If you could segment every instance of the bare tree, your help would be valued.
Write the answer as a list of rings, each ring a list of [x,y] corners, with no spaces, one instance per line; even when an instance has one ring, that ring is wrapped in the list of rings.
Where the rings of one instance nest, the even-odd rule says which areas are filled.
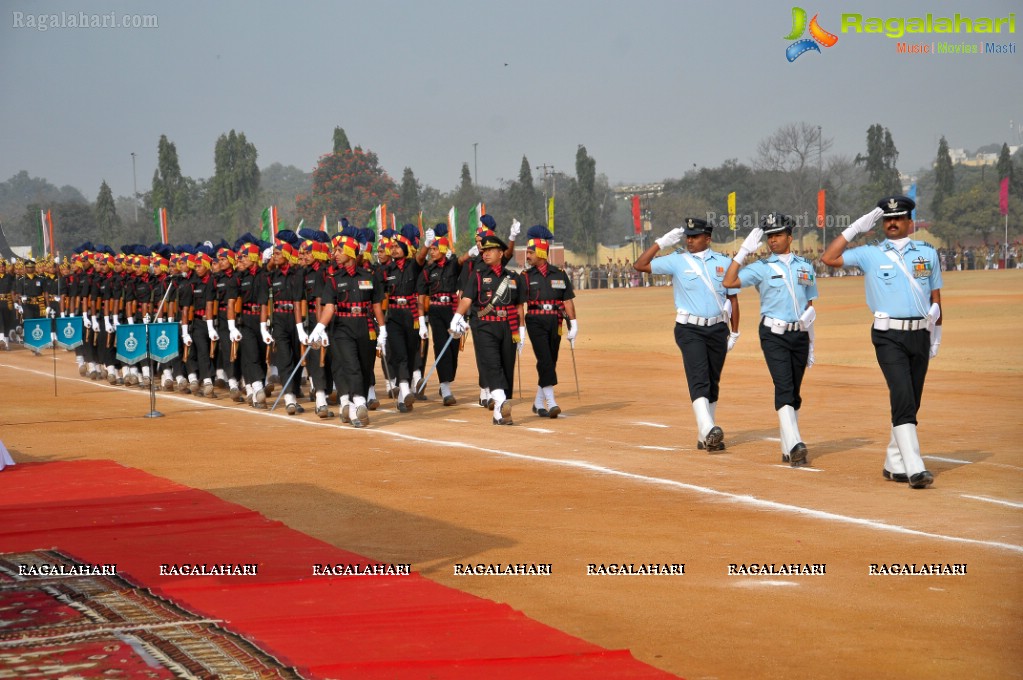
[[[801,236],[803,227],[815,226],[817,190],[823,186],[822,158],[824,153],[832,148],[833,140],[822,138],[820,126],[804,122],[785,124],[758,144],[757,156],[753,163],[756,169],[768,172],[772,177],[774,188],[770,193],[778,204],[763,207],[764,211],[779,210],[789,213],[797,218]]]

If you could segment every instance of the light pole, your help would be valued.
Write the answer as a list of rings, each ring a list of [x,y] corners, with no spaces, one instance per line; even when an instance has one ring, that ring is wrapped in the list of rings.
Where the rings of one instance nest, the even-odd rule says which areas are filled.
[[[474,151],[474,185],[478,186],[478,172],[477,155],[477,151],[478,143],[473,143]]]
[[[138,194],[137,190],[136,167],[136,156],[135,152],[131,152],[132,163],[133,167],[133,188],[134,192],[133,196],[135,209],[135,224],[138,225]]]

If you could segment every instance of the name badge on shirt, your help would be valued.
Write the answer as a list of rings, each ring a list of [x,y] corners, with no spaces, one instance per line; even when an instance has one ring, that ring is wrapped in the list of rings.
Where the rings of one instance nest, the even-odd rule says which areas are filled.
[[[552,289],[565,289],[566,287],[565,282],[561,280],[553,280],[549,282]]]
[[[373,290],[373,280],[360,280],[358,286],[360,290]]]

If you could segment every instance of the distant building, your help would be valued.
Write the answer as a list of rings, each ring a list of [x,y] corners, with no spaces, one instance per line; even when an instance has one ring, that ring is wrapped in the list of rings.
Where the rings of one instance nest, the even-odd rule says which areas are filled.
[[[962,148],[949,149],[949,155],[953,165],[961,165],[970,167],[993,166],[997,164],[1000,153],[976,153],[971,156]],[[1008,146],[1010,156],[1016,153],[1019,148],[1018,144],[1017,146]],[[936,161],[932,166],[936,166]]]
[[[660,197],[664,191],[664,183],[653,183],[651,184],[629,185],[624,185],[613,188],[612,191],[616,199],[622,200],[626,200],[635,195],[645,198]]]

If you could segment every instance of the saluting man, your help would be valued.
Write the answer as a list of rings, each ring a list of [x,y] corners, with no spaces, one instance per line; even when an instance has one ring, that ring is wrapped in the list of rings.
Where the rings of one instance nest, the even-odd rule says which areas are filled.
[[[927,242],[911,240],[909,236],[914,223],[910,215],[916,203],[908,197],[897,195],[881,199],[876,209],[858,219],[829,244],[821,259],[826,265],[836,267],[858,267],[863,271],[867,304],[874,316],[871,337],[877,359],[888,386],[890,398],[892,430],[883,473],[885,479],[908,483],[911,488],[924,488],[933,483],[933,474],[926,470],[920,451],[917,430],[917,417],[930,358],[937,356],[941,338],[941,296],[942,278],[937,252]],[[847,246],[858,234],[870,231],[880,216],[886,238],[879,242],[846,250]]]
[[[538,386],[532,410],[540,417],[557,418],[561,411],[554,396],[554,387],[558,382],[556,370],[563,328],[562,321],[567,321],[567,339],[573,346],[578,330],[574,300],[575,295],[569,276],[561,269],[548,262],[548,256],[554,235],[543,225],[535,225],[527,231],[526,261],[529,267],[523,274],[526,290],[526,320],[525,325],[535,357],[538,376]]]
[[[756,227],[745,240],[726,273],[722,284],[728,288],[755,286],[760,296],[761,322],[758,327],[761,347],[775,387],[774,405],[779,418],[782,459],[793,467],[806,466],[808,450],[800,435],[798,427],[798,413],[802,403],[800,389],[806,368],[812,364],[812,325],[816,314],[811,302],[819,296],[812,264],[791,252],[793,217],[771,212],[762,218],[760,227]],[[739,270],[745,258],[759,247],[760,240],[766,234],[771,256],[754,262]]]
[[[659,275],[672,275],[676,320],[674,332],[676,343],[681,352],[690,395],[698,429],[698,448],[711,452],[725,449],[723,429],[714,422],[719,393],[719,384],[727,352],[733,348],[739,337],[739,308],[736,290],[725,288],[722,280],[731,259],[710,249],[713,226],[703,219],[689,217],[684,225],[668,232],[643,253],[634,264],[636,271]],[[664,257],[653,259],[659,250],[672,248],[685,238],[686,252],[677,251]]]

